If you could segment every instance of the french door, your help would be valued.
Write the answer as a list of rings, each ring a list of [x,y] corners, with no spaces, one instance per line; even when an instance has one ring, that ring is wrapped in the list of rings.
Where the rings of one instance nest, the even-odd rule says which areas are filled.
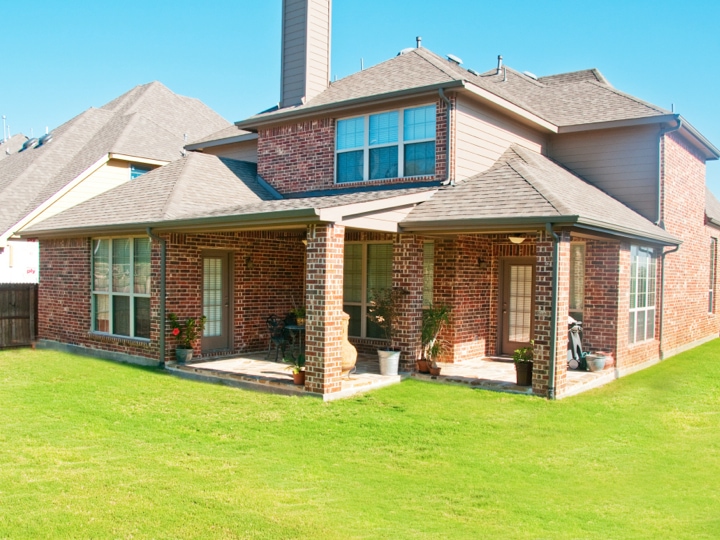
[[[502,282],[500,303],[501,307],[500,344],[501,354],[512,355],[515,349],[528,346],[533,338],[534,320],[535,270],[535,260],[530,258],[504,259],[502,267]]]
[[[202,258],[203,270],[202,283],[202,300],[203,314],[207,317],[204,331],[202,337],[202,351],[230,350],[231,308],[231,254],[227,252],[204,252]]]

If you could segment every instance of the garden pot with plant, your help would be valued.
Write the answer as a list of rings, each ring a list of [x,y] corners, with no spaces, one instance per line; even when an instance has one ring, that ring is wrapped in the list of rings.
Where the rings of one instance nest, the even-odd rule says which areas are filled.
[[[175,314],[171,313],[168,316],[170,323],[172,335],[176,337],[178,344],[176,350],[176,357],[178,362],[183,363],[188,363],[192,358],[194,345],[204,329],[206,320],[204,315],[197,319],[193,318],[188,318],[182,323]]]
[[[381,375],[388,376],[396,376],[398,372],[401,351],[392,347],[392,339],[399,314],[400,306],[403,297],[410,293],[405,289],[399,287],[371,289],[371,299],[367,315],[368,319],[379,327],[388,345],[384,348],[378,349],[378,353]]]
[[[305,356],[301,351],[295,354],[291,351],[285,354],[283,361],[288,364],[287,369],[292,370],[293,376],[293,381],[295,385],[305,385]]]
[[[444,326],[449,323],[450,317],[450,309],[446,306],[431,306],[423,309],[422,318],[421,339],[423,358],[417,362],[418,371],[423,372],[428,372],[432,375],[436,376],[440,374],[440,368],[437,364],[437,360],[444,349],[444,342],[438,338]]]
[[[534,349],[534,341],[531,340],[529,346],[520,348],[515,350],[513,356],[513,360],[515,364],[516,374],[516,381],[518,386],[532,386],[532,380],[533,359]]]

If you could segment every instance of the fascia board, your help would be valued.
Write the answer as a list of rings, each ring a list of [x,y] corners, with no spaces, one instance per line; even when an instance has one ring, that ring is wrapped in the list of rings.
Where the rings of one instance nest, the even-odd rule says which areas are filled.
[[[109,155],[109,158],[128,162],[160,166],[165,165],[170,162],[166,160],[161,160],[146,158],[111,152]]]
[[[258,133],[247,133],[241,135],[197,143],[188,144],[184,148],[189,151],[200,150],[208,148],[249,141],[258,139]]]
[[[558,130],[558,134],[572,133],[617,128],[638,126],[652,124],[659,124],[671,122],[676,122],[676,115],[671,114],[661,115],[638,118],[617,120],[613,121],[599,122],[560,126]]]
[[[376,200],[354,203],[328,208],[319,209],[319,217],[322,222],[330,222],[341,223],[344,218],[359,215],[365,215],[375,212],[385,211],[393,208],[419,204],[428,200],[437,192],[437,188],[425,192],[403,195]]]

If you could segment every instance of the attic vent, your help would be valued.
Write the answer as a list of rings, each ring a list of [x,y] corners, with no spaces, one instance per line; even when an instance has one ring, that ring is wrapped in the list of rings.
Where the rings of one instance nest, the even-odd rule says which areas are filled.
[[[480,73],[473,69],[468,68],[467,71],[472,74],[478,76],[480,75]]]
[[[25,141],[25,142],[20,150],[20,152],[21,152],[28,149],[34,148],[38,146],[39,142],[37,138],[32,138]]]
[[[463,60],[458,57],[452,54],[448,54],[447,57],[447,59],[459,65],[463,63],[462,61]]]
[[[38,142],[38,146],[41,146],[50,142],[52,142],[51,141],[53,137],[53,133],[51,132],[47,133],[41,137],[40,138]]]
[[[404,48],[399,52],[397,56],[403,55],[413,51],[415,49],[413,48]]]
[[[528,71],[524,71],[523,74],[530,78],[534,80],[538,80],[538,79],[537,75],[533,74],[533,73]]]

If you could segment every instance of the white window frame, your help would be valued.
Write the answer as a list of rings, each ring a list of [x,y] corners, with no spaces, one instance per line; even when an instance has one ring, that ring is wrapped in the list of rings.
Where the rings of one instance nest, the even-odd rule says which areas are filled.
[[[709,283],[708,312],[711,314],[715,313],[715,291],[716,271],[717,269],[716,265],[717,255],[717,239],[711,236],[710,243],[710,263],[709,272],[710,276]]]
[[[336,124],[334,169],[335,167],[335,183],[340,185],[358,182],[379,181],[396,178],[419,178],[436,175],[435,173],[410,176],[404,176],[404,164],[405,146],[430,142],[435,142],[437,138],[437,108],[435,103],[406,107],[407,108],[378,111],[368,114],[342,118],[337,119]],[[419,109],[435,105],[435,123],[436,129],[434,137],[404,141],[404,113],[408,110]],[[396,147],[398,152],[398,175],[390,177],[370,179],[370,150],[389,147]],[[370,116],[398,112],[397,141],[388,143],[370,145],[369,141],[370,135]],[[363,179],[355,181],[338,181],[338,156],[343,153],[356,152],[363,151]],[[337,127],[341,121],[358,119],[363,118],[363,145],[358,147],[339,149],[337,147],[338,131]],[[435,170],[437,166],[437,154],[436,152]]]
[[[628,336],[629,344],[636,344],[655,340],[656,327],[657,281],[657,259],[654,248],[632,245],[630,252],[630,291],[631,295],[628,322]],[[640,270],[644,265],[648,285],[647,289],[642,293],[638,290],[638,279],[640,275]],[[644,313],[645,323],[642,336],[638,335],[637,326],[637,318],[640,313]],[[652,335],[647,336],[647,323],[649,314],[653,317]],[[641,266],[640,250],[650,254],[645,260],[645,264]],[[632,306],[633,281],[635,285],[635,292],[636,296],[635,307]],[[645,305],[640,307],[640,294],[644,295]],[[635,274],[631,271],[635,262]],[[652,303],[649,299],[652,294]],[[654,273],[650,274],[653,269]],[[649,284],[653,285],[652,289]]]
[[[135,240],[148,238],[141,236],[118,236],[116,237],[95,237],[90,240],[92,249],[90,254],[91,270],[91,332],[123,338],[130,338],[150,342],[150,338],[136,337],[135,320],[135,298],[151,298],[151,293],[135,293]],[[130,258],[129,262],[130,270],[128,292],[113,292],[113,244],[114,240],[130,240]],[[95,290],[95,259],[94,255],[95,243],[104,240],[109,241],[108,256],[109,271],[107,291]],[[129,335],[112,333],[114,327],[113,312],[113,299],[115,297],[129,297]],[[99,296],[107,296],[109,300],[108,317],[108,332],[96,329],[96,303],[95,298]],[[150,262],[152,267],[152,255]]]

